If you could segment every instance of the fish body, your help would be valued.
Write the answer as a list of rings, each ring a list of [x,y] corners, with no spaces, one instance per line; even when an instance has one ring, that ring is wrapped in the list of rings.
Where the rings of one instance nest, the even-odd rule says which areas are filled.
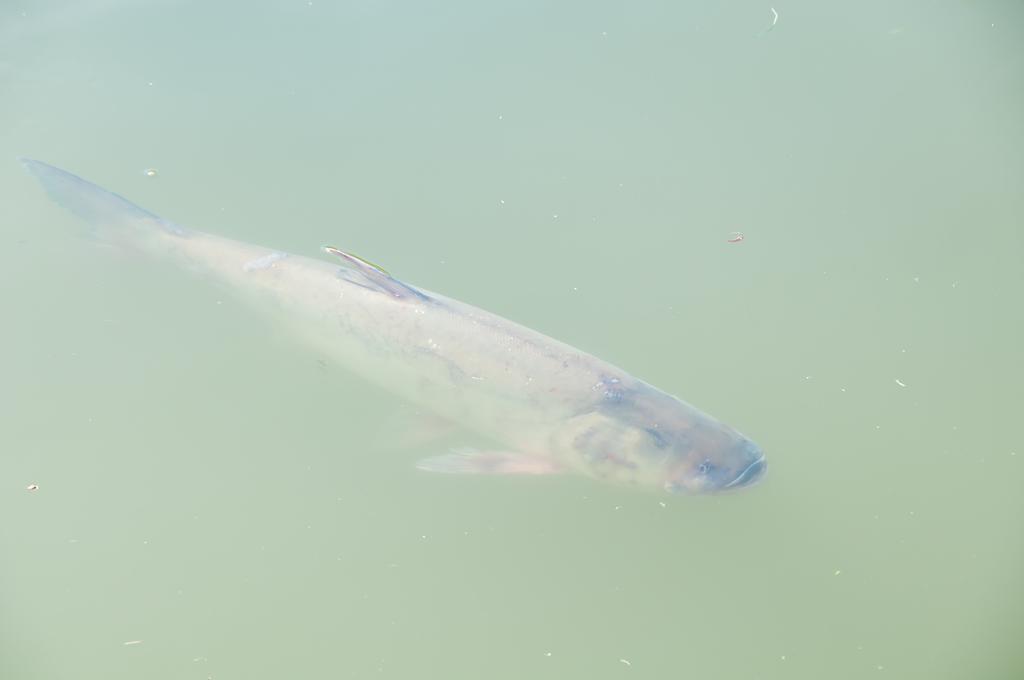
[[[294,255],[178,226],[64,170],[33,160],[22,160],[54,200],[90,223],[104,240],[208,274],[243,292],[260,307],[277,309],[307,343],[340,364],[395,393],[502,445],[496,451],[447,453],[421,462],[419,468],[438,472],[512,474],[577,473],[600,479],[662,488],[671,492],[704,493],[744,487],[760,479],[766,467],[762,450],[737,431],[684,402],[587,353],[487,311],[399,281],[374,264],[335,248],[325,248],[333,261]]]

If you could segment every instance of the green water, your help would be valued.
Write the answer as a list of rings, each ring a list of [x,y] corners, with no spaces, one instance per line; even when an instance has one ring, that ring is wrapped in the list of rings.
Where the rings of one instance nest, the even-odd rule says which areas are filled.
[[[790,2],[762,2],[249,2],[4,0],[0,5],[0,219],[3,365],[0,398],[0,676],[3,680],[161,678],[1024,678],[1024,445],[1020,440],[1024,272],[1024,9],[1018,2]],[[329,242],[381,263],[397,276],[509,317],[605,358],[734,425],[765,448],[770,468],[764,483],[738,494],[697,498],[661,496],[575,478],[462,478],[417,472],[414,461],[462,444],[459,433],[426,439],[411,408],[326,362],[207,282],[101,245],[45,197],[14,159],[23,154],[68,168],[182,224],[307,255]]]

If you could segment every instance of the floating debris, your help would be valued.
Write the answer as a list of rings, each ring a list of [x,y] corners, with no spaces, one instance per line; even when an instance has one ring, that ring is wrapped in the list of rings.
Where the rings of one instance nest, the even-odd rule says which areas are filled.
[[[39,489],[39,485],[32,483],[34,484],[29,484],[26,488],[27,491],[35,491]]]
[[[893,380],[895,381],[895,383],[902,388],[906,388],[907,386],[908,385],[899,379],[897,378]]]
[[[147,177],[157,177],[158,173],[157,169],[153,168],[146,168],[142,173]]]
[[[618,660],[621,661],[619,662],[627,666],[631,666],[631,662],[629,660],[622,658]]]
[[[132,641],[127,641],[123,643],[123,645],[128,646],[141,644],[144,641],[140,640],[130,640]]]
[[[727,240],[728,243],[739,243],[743,241],[745,237],[743,233],[739,232],[731,232],[729,237]]]

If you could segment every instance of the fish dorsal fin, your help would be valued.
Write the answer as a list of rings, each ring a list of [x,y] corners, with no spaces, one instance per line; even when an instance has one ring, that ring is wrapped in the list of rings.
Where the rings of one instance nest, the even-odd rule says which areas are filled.
[[[389,273],[379,266],[357,255],[343,251],[333,246],[323,246],[322,250],[341,259],[345,264],[347,272],[353,272],[358,274],[360,280],[352,282],[385,293],[397,298],[408,298],[426,300],[427,296],[414,288],[396,279]]]

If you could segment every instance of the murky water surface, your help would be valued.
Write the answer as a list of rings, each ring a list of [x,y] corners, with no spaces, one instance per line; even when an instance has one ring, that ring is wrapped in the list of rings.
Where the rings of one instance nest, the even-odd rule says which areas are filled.
[[[229,678],[1011,678],[1021,676],[1024,445],[1020,441],[1024,193],[1024,13],[1017,2],[714,3],[310,2],[240,3],[12,0],[0,6],[0,227],[4,357],[0,399],[0,676],[6,679]],[[604,358],[738,427],[766,450],[770,469],[763,483],[735,494],[693,498],[659,495],[571,477],[459,477],[416,471],[415,461],[474,442],[434,427],[397,398],[349,374],[207,281],[105,245],[48,200],[14,158],[27,155],[70,169],[184,225],[313,257],[325,242],[362,254],[399,277],[511,318]]]

